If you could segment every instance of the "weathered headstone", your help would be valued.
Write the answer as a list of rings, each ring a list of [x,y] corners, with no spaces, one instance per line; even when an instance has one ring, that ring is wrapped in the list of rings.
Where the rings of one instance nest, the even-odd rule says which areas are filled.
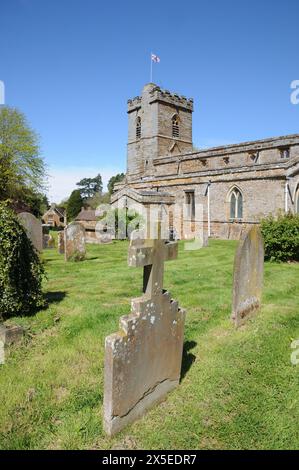
[[[143,296],[132,300],[131,307],[131,314],[120,318],[120,332],[107,337],[105,343],[105,376],[104,399],[104,429],[110,435],[114,434],[141,416],[151,407],[162,400],[168,392],[175,388],[179,383],[182,359],[184,328],[185,313],[163,288],[164,261],[176,258],[178,246],[176,242],[167,242],[161,238],[154,240],[145,240],[143,231],[136,231],[132,233],[128,259],[129,266],[144,267],[143,284]]]
[[[17,325],[13,326],[7,326],[3,324],[0,324],[0,365],[6,364],[5,363],[5,347],[20,342],[24,335],[24,331],[26,331],[22,327]]]
[[[64,254],[65,252],[65,238],[64,231],[59,231],[61,232],[58,232],[57,242],[58,246],[58,250],[59,254]]]
[[[99,239],[99,240],[101,244],[108,244],[112,243],[113,239],[113,233],[112,235],[111,230],[108,229],[107,231],[100,234]]]
[[[65,229],[65,260],[74,260],[79,261],[84,259],[86,254],[85,239],[85,230],[83,226],[78,222],[71,222]]]
[[[41,252],[43,247],[42,222],[36,218],[33,214],[26,212],[21,212],[18,216],[21,223],[25,229],[28,237],[31,241],[37,251]]]
[[[3,343],[5,345],[10,345],[14,343],[18,343],[22,338],[24,334],[24,330],[21,326],[17,325],[12,326],[0,325],[0,339]]]
[[[259,226],[254,225],[246,234],[240,242],[236,252],[234,266],[233,291],[232,319],[236,326],[242,325],[248,315],[260,308],[262,294],[264,265],[264,244],[262,235]]]
[[[43,249],[50,249],[55,247],[55,241],[51,234],[43,234]]]

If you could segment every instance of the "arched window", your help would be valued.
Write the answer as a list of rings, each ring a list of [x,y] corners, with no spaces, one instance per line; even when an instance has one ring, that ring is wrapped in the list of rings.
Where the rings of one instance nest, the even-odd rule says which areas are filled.
[[[136,120],[136,139],[140,139],[141,137],[141,118],[139,115]]]
[[[230,200],[230,219],[242,219],[243,217],[243,198],[242,194],[238,188],[234,188],[231,190],[229,202]]]
[[[174,115],[172,119],[172,137],[175,138],[179,138],[179,119],[178,115]]]

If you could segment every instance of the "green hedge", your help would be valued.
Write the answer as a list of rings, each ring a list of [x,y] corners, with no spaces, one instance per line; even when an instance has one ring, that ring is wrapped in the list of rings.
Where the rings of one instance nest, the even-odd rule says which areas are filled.
[[[36,309],[44,306],[44,300],[41,287],[44,274],[44,268],[39,256],[31,242],[28,238],[24,229],[20,223],[16,214],[4,203],[0,203],[0,319],[6,318],[19,315],[27,315],[33,313]]]
[[[271,216],[262,220],[261,224],[261,228],[265,243],[265,259],[272,261],[299,261],[299,215],[294,215],[290,213],[285,215],[280,215],[276,218]]]

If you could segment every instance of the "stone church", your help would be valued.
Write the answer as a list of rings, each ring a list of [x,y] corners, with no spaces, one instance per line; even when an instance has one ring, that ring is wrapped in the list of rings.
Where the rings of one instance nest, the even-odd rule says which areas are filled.
[[[299,134],[283,136],[200,150],[194,148],[192,138],[192,124],[193,100],[165,90],[151,83],[144,87],[141,96],[128,100],[128,122],[127,171],[125,180],[117,185],[111,200],[112,204],[128,207],[136,203],[145,207],[152,203],[166,207],[170,217],[170,226],[176,227],[177,220],[171,209],[177,204],[185,205],[189,208],[185,217],[196,223],[197,205],[203,208],[200,217],[208,236],[216,238],[235,239],[239,238],[243,230],[254,224],[259,223],[260,219],[270,214],[276,215],[281,212],[299,213]]]

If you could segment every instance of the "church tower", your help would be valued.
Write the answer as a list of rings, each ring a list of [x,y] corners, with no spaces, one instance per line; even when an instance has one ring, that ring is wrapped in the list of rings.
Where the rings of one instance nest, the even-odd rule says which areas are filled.
[[[174,94],[162,89],[155,84],[149,83],[143,88],[142,95],[128,101],[128,115],[129,119],[128,130],[127,171],[127,175],[128,181],[133,181],[137,179],[154,176],[155,172],[154,167],[154,160],[157,158],[174,156],[190,152],[193,148],[192,139],[192,122],[193,100]]]

